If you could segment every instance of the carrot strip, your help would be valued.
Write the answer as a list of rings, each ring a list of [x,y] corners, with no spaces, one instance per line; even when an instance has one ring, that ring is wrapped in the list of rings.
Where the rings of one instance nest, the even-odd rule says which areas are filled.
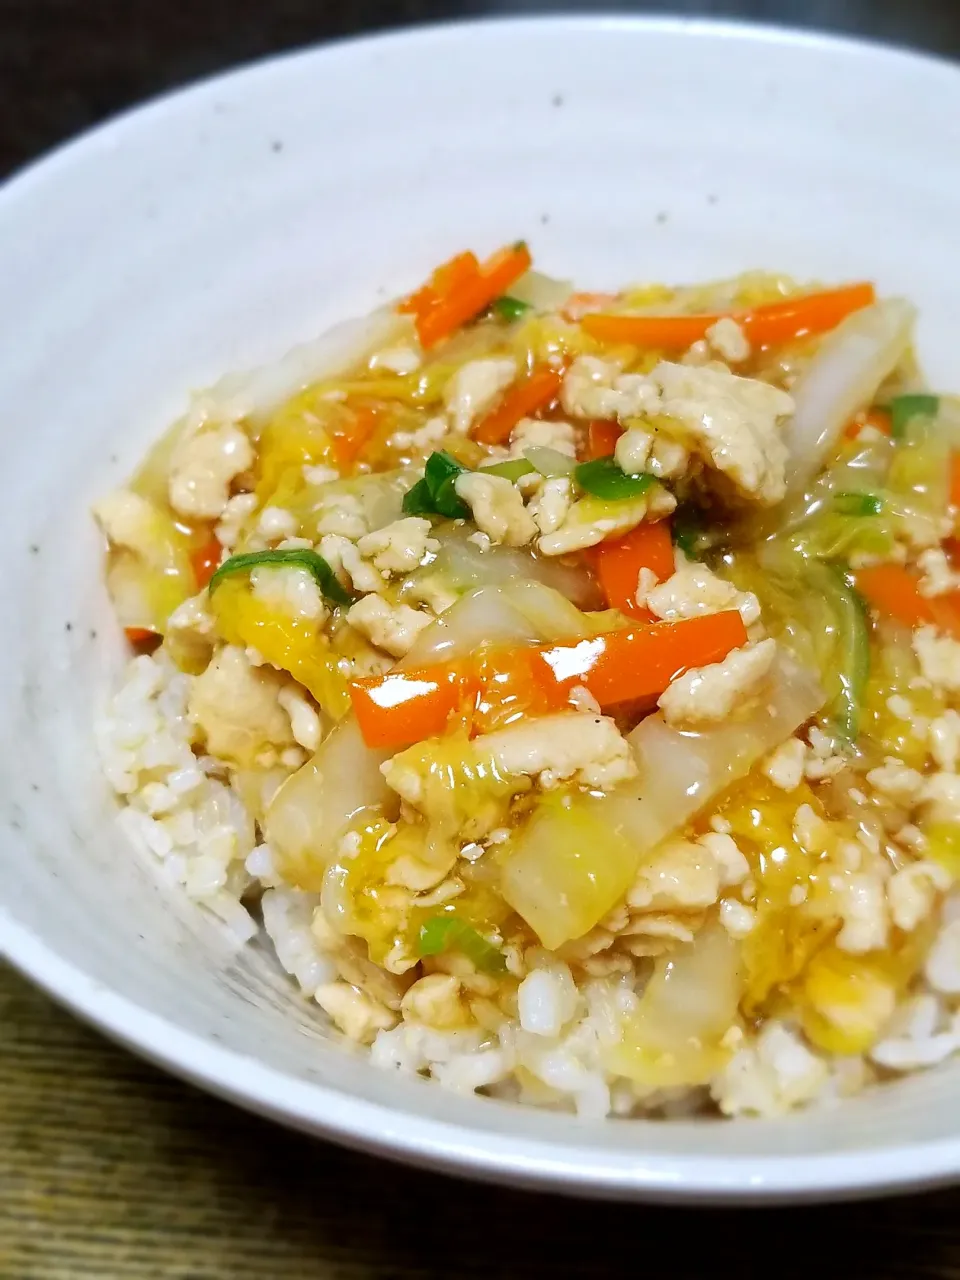
[[[434,305],[417,315],[417,329],[421,344],[425,349],[434,346],[477,315],[512,285],[531,265],[531,256],[526,245],[521,242],[501,249],[481,266],[477,275],[465,279],[452,288]]]
[[[412,314],[419,317],[441,301],[448,294],[479,274],[479,264],[475,254],[471,250],[456,255],[433,272],[428,283],[402,301],[397,308],[401,314]]]
[[[620,539],[603,542],[595,549],[594,568],[608,606],[640,620],[651,621],[653,615],[645,608],[638,605],[636,598],[640,571],[648,568],[660,583],[674,573],[674,555],[668,520],[645,522]]]
[[[732,610],[716,614],[699,616],[673,623],[662,623],[615,631],[574,646],[558,646],[544,653],[544,658],[557,675],[584,685],[604,708],[629,701],[657,696],[684,671],[720,661],[732,650],[747,643],[746,629],[739,611]]]
[[[568,690],[556,680],[553,672],[545,662],[539,647],[524,647],[507,649],[493,649],[478,655],[475,661],[477,696],[470,727],[472,734],[491,732],[515,721],[525,715],[544,715],[568,705]]]
[[[960,507],[960,452],[953,452],[951,456],[950,472],[949,501],[950,505],[956,507]]]
[[[584,452],[584,459],[590,461],[602,457],[608,457],[614,453],[617,441],[622,433],[623,429],[617,422],[609,420],[593,420],[588,424],[586,442]]]
[[[855,576],[856,588],[878,612],[910,628],[933,625],[954,638],[960,638],[960,590],[929,597],[922,595],[919,589],[920,574],[893,563],[859,569]]]
[[[704,338],[709,328],[725,315],[737,319],[754,346],[778,345],[803,336],[824,333],[834,328],[849,314],[871,304],[875,299],[874,285],[868,283],[859,283],[834,290],[801,296],[745,311],[698,315],[654,316],[642,315],[586,314],[580,324],[588,334],[602,341],[676,350],[683,349]]]
[[[154,641],[160,641],[160,636],[155,632],[146,628],[132,627],[128,627],[124,629],[126,638],[131,645],[135,647],[141,646]]]
[[[336,421],[328,428],[331,438],[334,459],[339,470],[344,471],[351,467],[376,428],[378,419],[377,409],[366,406],[361,406],[353,409],[353,421]]]
[[[931,600],[919,593],[919,574],[897,564],[883,564],[859,569],[855,575],[856,588],[872,607],[881,613],[909,627],[913,628],[934,622]]]
[[[474,440],[485,445],[495,445],[504,443],[517,423],[549,405],[557,397],[564,375],[564,369],[541,364],[522,382],[510,388],[497,406],[484,417],[472,433]]]
[[[626,628],[572,644],[535,646],[509,651],[488,651],[467,662],[456,662],[356,679],[350,683],[350,696],[364,740],[370,747],[395,748],[442,733],[451,715],[472,708],[471,729],[487,731],[526,714],[540,715],[568,704],[571,690],[584,685],[603,707],[657,697],[674,678],[691,668],[715,663],[746,642],[746,630],[739,612],[729,611],[676,622]]]
[[[212,533],[207,541],[191,553],[190,560],[198,590],[202,590],[207,585],[220,562],[224,548]]]
[[[467,674],[462,663],[442,663],[427,667],[387,673],[381,676],[363,677],[350,681],[349,692],[354,711],[365,742],[370,747],[395,748],[405,746],[441,732],[448,719],[462,704],[469,689]]]

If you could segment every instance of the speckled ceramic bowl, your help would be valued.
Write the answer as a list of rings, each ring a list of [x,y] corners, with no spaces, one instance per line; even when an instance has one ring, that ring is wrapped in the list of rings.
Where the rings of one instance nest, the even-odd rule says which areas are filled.
[[[0,511],[5,658],[0,673],[3,766],[0,778],[0,945],[14,963],[78,1013],[148,1057],[238,1103],[308,1131],[431,1166],[585,1194],[684,1201],[799,1199],[856,1195],[953,1179],[960,1173],[960,1065],[946,1067],[828,1109],[770,1122],[594,1122],[450,1095],[428,1082],[381,1073],[336,1043],[256,945],[239,955],[122,842],[90,742],[93,716],[122,653],[100,581],[98,540],[87,514],[92,497],[117,481],[184,403],[185,393],[231,369],[273,359],[295,342],[408,287],[452,250],[527,236],[543,269],[599,288],[633,278],[698,279],[763,265],[828,280],[872,276],[885,291],[909,293],[922,306],[921,345],[933,379],[958,386],[957,228],[960,224],[960,73],[952,66],[880,47],[727,25],[587,17],[432,28],[343,44],[265,63],[151,104],[48,158],[0,191],[0,294],[8,320],[0,355],[4,498]]]

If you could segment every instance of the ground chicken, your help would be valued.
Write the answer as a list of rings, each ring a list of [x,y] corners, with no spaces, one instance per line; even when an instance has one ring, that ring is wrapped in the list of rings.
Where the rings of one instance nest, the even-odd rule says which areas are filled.
[[[360,554],[384,574],[407,574],[425,562],[429,554],[439,549],[439,543],[430,536],[432,528],[430,521],[421,517],[407,517],[395,521],[362,537],[357,545]]]
[[[206,519],[218,519],[224,511],[233,479],[250,468],[254,460],[254,450],[246,434],[234,425],[225,425],[212,429],[202,430],[184,439],[175,449],[169,473],[169,497],[172,508],[183,516]]]
[[[548,447],[575,459],[577,450],[576,433],[572,425],[562,421],[553,421],[524,418],[514,427],[510,440],[510,456],[521,457],[525,449],[536,447]]]
[[[709,345],[726,363],[740,363],[749,359],[751,352],[751,345],[742,327],[731,317],[722,317],[706,330],[706,338]]]
[[[628,744],[617,729],[613,720],[591,714],[571,711],[524,721],[483,737],[479,744],[485,754],[492,755],[499,769],[505,773],[538,776],[542,785],[548,787],[569,779],[593,788],[606,789],[636,774],[637,766]]]
[[[533,517],[525,508],[522,495],[506,477],[486,475],[479,472],[464,472],[457,476],[455,487],[457,495],[470,506],[474,521],[480,530],[487,534],[493,542],[513,546],[525,546],[537,535],[538,529]]]
[[[376,646],[397,657],[405,655],[410,649],[419,634],[434,621],[433,616],[404,604],[393,605],[375,594],[368,594],[351,607],[347,614],[347,621]]]
[[[678,424],[677,434],[681,442],[696,449],[708,464],[727,475],[742,495],[770,506],[781,500],[786,492],[785,473],[787,450],[780,433],[780,420],[793,411],[792,397],[769,384],[710,367],[696,368],[662,361],[650,375],[660,392],[660,411]]]
[[[322,985],[316,990],[314,998],[335,1024],[348,1038],[358,1043],[369,1044],[380,1030],[390,1029],[396,1025],[398,1018],[396,1014],[347,982],[339,981]]]
[[[444,392],[444,403],[456,431],[466,433],[474,422],[496,403],[505,389],[513,382],[517,375],[517,363],[511,358],[492,358],[471,361],[461,367],[448,382]]]
[[[619,363],[592,356],[581,356],[572,364],[563,381],[561,392],[561,402],[565,411],[572,416],[590,419],[626,418],[655,413],[658,408],[658,395],[656,387],[642,374],[623,374]]]
[[[533,518],[541,535],[550,535],[562,526],[571,506],[572,494],[572,482],[568,476],[554,476],[545,479],[538,492],[529,504],[528,511]]]
[[[649,473],[660,479],[676,478],[687,470],[691,453],[683,444],[666,433],[657,418],[640,423],[632,423],[617,440],[614,457],[622,470],[629,474]]]
[[[740,611],[745,625],[750,626],[760,618],[760,606],[755,594],[740,591],[730,583],[716,575],[704,565],[692,562],[682,566],[667,580],[647,593],[646,607],[662,620],[676,621],[704,614],[710,614],[733,609]]]
[[[627,894],[627,903],[633,910],[682,911],[711,907],[718,899],[720,888],[720,874],[717,862],[709,848],[700,843],[678,838],[667,840],[656,849],[650,860],[642,866],[633,885]]]
[[[280,674],[269,667],[253,667],[243,649],[227,645],[219,651],[204,672],[193,680],[187,712],[201,731],[209,753],[245,765],[251,764],[262,749],[271,746],[284,748],[294,743],[289,718],[278,700],[284,681]]]
[[[613,504],[589,496],[570,505],[561,527],[541,536],[537,543],[538,550],[545,556],[565,555],[597,545],[606,539],[616,537],[633,529],[646,518],[655,520],[671,513],[676,508],[676,500],[668,490],[655,484],[642,495]]]
[[[356,592],[362,593],[381,592],[386,587],[386,578],[375,566],[363,558],[357,544],[340,535],[328,533],[320,539],[320,553],[337,576],[342,579],[346,577]]]
[[[691,727],[723,721],[755,694],[763,684],[775,657],[776,645],[774,639],[766,639],[757,644],[734,650],[721,662],[690,670],[673,682],[660,697],[658,704],[668,724],[681,727]]]
[[[913,634],[913,646],[917,656],[923,676],[936,688],[951,693],[960,693],[960,642],[949,637],[939,635],[933,627],[922,627]]]

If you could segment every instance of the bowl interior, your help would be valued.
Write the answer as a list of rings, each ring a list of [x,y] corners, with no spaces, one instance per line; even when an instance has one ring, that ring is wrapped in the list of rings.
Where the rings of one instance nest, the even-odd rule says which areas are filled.
[[[91,499],[126,475],[148,443],[182,409],[186,394],[228,370],[273,360],[296,342],[409,287],[453,250],[526,236],[542,269],[599,288],[632,279],[702,279],[760,265],[826,281],[867,277],[920,303],[920,351],[933,380],[955,388],[960,322],[951,270],[960,215],[960,77],[953,67],[878,47],[696,23],[579,18],[465,25],[344,44],[264,64],[150,105],[51,157],[0,192],[0,278],[11,324],[0,354],[5,500],[0,508],[4,569],[0,582],[7,658],[0,672],[4,765],[0,779],[0,941],[13,960],[77,1009],[149,1055],[243,1103],[308,1129],[482,1174],[605,1194],[670,1197],[815,1196],[947,1178],[960,1172],[960,1067],[948,1067],[829,1109],[774,1122],[592,1123],[449,1094],[423,1082],[380,1073],[337,1043],[255,944],[240,954],[121,840],[92,748],[91,722],[122,657],[99,577],[99,543],[87,514]]]

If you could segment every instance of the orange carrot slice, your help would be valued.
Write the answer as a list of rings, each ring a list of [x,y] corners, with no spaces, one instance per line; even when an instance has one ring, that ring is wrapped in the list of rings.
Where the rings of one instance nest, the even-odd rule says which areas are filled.
[[[523,381],[510,388],[497,406],[483,418],[472,432],[473,438],[481,444],[496,445],[504,443],[517,423],[545,408],[557,397],[564,375],[564,369],[541,364]]]
[[[470,274],[465,263],[453,271],[450,263],[441,283],[447,286],[442,294],[433,283],[435,297],[424,300],[423,290],[409,300],[414,309],[418,334],[422,346],[427,349],[434,346],[476,316],[501,295],[531,267],[531,257],[526,244],[520,242],[501,249],[480,266],[475,274]],[[420,300],[413,306],[414,299]]]
[[[623,429],[617,422],[610,420],[593,420],[588,424],[584,455],[584,459],[590,461],[602,457],[608,457],[614,453],[617,441],[622,433]]]
[[[653,615],[645,608],[637,604],[636,597],[640,572],[644,569],[649,569],[660,583],[674,573],[674,555],[668,520],[653,522],[645,522],[620,539],[603,542],[595,550],[594,567],[608,606],[640,620],[651,621]]]
[[[190,556],[191,563],[198,590],[202,590],[207,585],[220,563],[223,550],[222,545],[212,533],[207,541],[193,551]]]
[[[774,346],[805,336],[820,334],[831,330],[850,314],[871,304],[876,298],[872,283],[858,283],[838,289],[802,296],[740,312],[692,315],[652,316],[601,314],[586,314],[580,324],[587,333],[601,341],[672,350],[681,350],[704,338],[709,328],[725,314],[736,319],[754,346]]]

